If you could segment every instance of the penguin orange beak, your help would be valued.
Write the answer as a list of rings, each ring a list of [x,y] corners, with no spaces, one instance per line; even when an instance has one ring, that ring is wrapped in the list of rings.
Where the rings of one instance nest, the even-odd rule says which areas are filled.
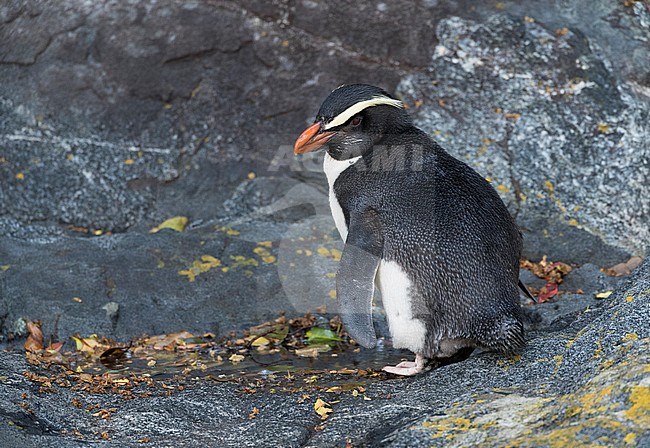
[[[302,154],[316,150],[328,142],[334,134],[334,132],[325,132],[319,133],[322,125],[319,123],[315,123],[310,126],[299,136],[294,145],[294,154]]]

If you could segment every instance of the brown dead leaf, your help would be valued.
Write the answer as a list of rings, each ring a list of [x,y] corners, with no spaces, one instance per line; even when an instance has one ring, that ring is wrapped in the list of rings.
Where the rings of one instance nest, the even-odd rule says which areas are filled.
[[[75,341],[77,350],[85,353],[94,354],[95,350],[100,344],[98,340],[96,335],[94,334],[86,338],[83,338],[78,335],[70,337]]]
[[[41,351],[44,347],[43,343],[44,341],[44,337],[42,332],[40,328],[41,323],[39,321],[33,322],[30,321],[26,324],[29,334],[24,346],[25,350],[31,352]]]
[[[63,342],[54,342],[56,343],[51,343],[46,349],[47,351],[58,352],[60,351],[64,344]]]
[[[557,29],[555,31],[556,36],[561,37],[566,35],[569,31],[569,29],[565,27]]]
[[[520,267],[530,271],[539,278],[546,280],[546,285],[541,288],[538,294],[539,301],[543,303],[558,294],[558,285],[562,283],[564,278],[572,269],[572,267],[562,262],[549,262],[545,255],[539,262],[535,263],[528,260],[520,260]]]
[[[256,407],[254,407],[251,412],[250,412],[248,417],[249,419],[250,420],[255,419],[260,412],[258,408]]]
[[[146,339],[141,344],[151,346],[156,350],[163,350],[172,351],[179,345],[184,345],[184,340],[193,338],[195,336],[193,334],[186,331],[181,331],[181,332],[159,335],[153,336]]]
[[[112,347],[102,353],[99,358],[101,364],[108,368],[112,370],[118,370],[124,368],[127,361],[130,357],[129,347]]]
[[[610,268],[601,270],[608,275],[613,276],[626,276],[631,274],[633,270],[637,268],[642,262],[644,259],[638,256],[633,256],[626,262],[615,265]]]

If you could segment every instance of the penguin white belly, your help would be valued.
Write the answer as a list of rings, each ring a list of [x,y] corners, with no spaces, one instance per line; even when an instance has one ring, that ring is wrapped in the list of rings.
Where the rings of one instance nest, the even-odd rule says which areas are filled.
[[[358,161],[361,157],[356,157],[351,159],[339,161],[333,158],[327,153],[325,155],[323,167],[329,184],[329,202],[332,215],[336,226],[343,241],[346,241],[348,231],[343,211],[335,194],[334,189],[334,184],[339,175],[348,168]]]
[[[413,317],[412,309],[411,282],[402,268],[396,262],[381,260],[379,267],[376,280],[382,295],[382,299],[394,347],[408,349],[416,353],[422,353],[426,336],[426,327],[422,321]]]

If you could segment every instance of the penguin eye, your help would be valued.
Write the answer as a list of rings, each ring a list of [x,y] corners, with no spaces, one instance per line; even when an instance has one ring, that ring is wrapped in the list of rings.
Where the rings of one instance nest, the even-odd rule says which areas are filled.
[[[351,126],[356,127],[360,125],[362,120],[362,117],[360,116],[356,116],[352,119],[351,124]]]

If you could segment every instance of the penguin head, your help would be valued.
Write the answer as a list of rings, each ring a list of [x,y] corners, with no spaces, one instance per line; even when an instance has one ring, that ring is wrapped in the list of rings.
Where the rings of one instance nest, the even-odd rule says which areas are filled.
[[[294,145],[294,154],[301,154],[313,151],[325,146],[328,152],[334,159],[343,160],[366,154],[375,145],[388,135],[400,133],[412,126],[411,117],[406,113],[402,102],[394,98],[381,88],[364,84],[342,85],[329,94],[320,107],[314,123],[299,136]]]

